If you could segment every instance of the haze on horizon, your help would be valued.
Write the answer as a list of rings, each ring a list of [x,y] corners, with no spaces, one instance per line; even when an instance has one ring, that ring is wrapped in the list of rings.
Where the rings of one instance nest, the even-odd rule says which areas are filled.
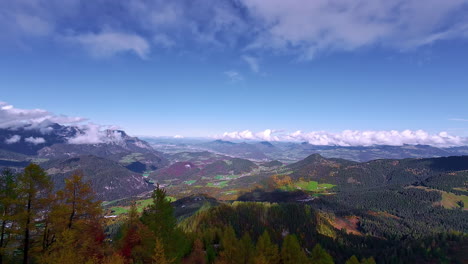
[[[0,102],[0,127],[43,122],[47,120],[64,124],[79,124],[98,134],[104,127],[119,126],[132,135],[163,136],[210,137],[232,140],[306,141],[325,145],[420,144],[455,146],[468,145],[468,74],[468,1],[417,0],[304,1],[216,0],[202,1],[115,1],[101,0],[90,2],[76,0],[64,1],[31,0],[0,3]]]

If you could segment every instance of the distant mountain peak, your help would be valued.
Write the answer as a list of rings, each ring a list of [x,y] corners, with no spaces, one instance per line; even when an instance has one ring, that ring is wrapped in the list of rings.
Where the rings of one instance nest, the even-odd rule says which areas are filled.
[[[270,147],[274,147],[275,146],[271,143],[267,141],[263,141],[259,142],[259,144]]]
[[[236,144],[230,141],[227,141],[219,139],[217,140],[215,140],[214,143],[225,144],[233,145]]]

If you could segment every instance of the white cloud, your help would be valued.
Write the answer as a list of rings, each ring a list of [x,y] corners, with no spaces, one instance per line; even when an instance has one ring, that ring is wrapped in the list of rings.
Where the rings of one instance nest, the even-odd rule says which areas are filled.
[[[324,131],[317,131],[305,133],[301,131],[297,131],[292,133],[280,133],[278,131],[267,129],[265,131],[254,133],[249,130],[242,131],[226,132],[220,136],[215,137],[228,140],[255,140],[278,141],[305,141],[311,144],[316,145],[356,146],[389,145],[398,146],[406,144],[413,145],[428,145],[444,147],[468,145],[468,138],[450,135],[446,132],[441,132],[437,134],[431,134],[422,130],[418,130],[414,131],[410,130],[398,131],[394,130],[386,131],[368,131],[346,130],[339,133],[332,133]]]
[[[47,134],[48,128],[52,123],[66,124],[80,123],[86,119],[79,117],[70,117],[62,115],[56,115],[45,110],[41,109],[24,109],[16,108],[12,105],[5,102],[0,102],[0,128],[14,128],[12,129],[23,127],[30,129],[38,129],[42,132]]]
[[[74,137],[69,139],[67,143],[74,144],[95,144],[104,143],[104,137],[105,137],[104,133],[100,130],[100,126],[95,124],[89,123],[91,124],[83,125],[80,127],[84,132],[83,134],[79,134]]]
[[[252,71],[252,72],[257,73],[259,72],[259,64],[258,59],[255,58],[251,56],[243,55],[242,58],[249,66]]]
[[[231,48],[245,51],[244,47],[264,50],[272,49],[274,54],[281,52],[295,53],[304,58],[312,58],[321,52],[348,51],[369,46],[383,46],[398,50],[409,50],[446,39],[468,39],[467,0],[319,0],[268,0],[200,0],[186,1],[142,0],[88,1],[74,0],[58,1],[24,0],[22,1],[9,1],[1,6],[0,24],[1,40],[9,40],[16,44],[18,38],[29,37],[54,36],[46,40],[59,39],[72,32],[76,41],[84,45],[96,56],[109,56],[122,52],[131,51],[144,58],[149,55],[150,45],[168,47],[175,43],[182,48],[189,48],[199,44],[212,47]],[[97,34],[89,32],[100,32],[104,28],[110,31]],[[105,14],[103,10],[115,10]],[[85,18],[87,25],[82,25]],[[26,40],[22,44],[29,45]]]
[[[409,49],[432,43],[439,40],[454,38],[468,38],[468,18],[462,14],[466,11],[467,0],[455,0],[451,1],[431,0],[426,1],[414,0],[358,0],[354,1],[344,0],[318,0],[314,1],[294,0],[287,1],[277,0],[241,0],[255,19],[261,30],[256,39],[249,47],[260,49],[268,48],[287,52],[293,50],[300,53],[304,58],[313,58],[318,52],[325,51],[343,50],[347,51],[371,45],[389,46],[398,49]]]
[[[65,38],[68,40],[79,43],[89,50],[93,56],[100,57],[109,57],[121,52],[133,52],[141,58],[146,59],[151,47],[144,38],[138,35],[134,34],[115,32],[103,32],[98,34],[92,33],[88,33]]]
[[[181,135],[180,135],[175,135],[174,138],[177,139],[181,139],[185,137]]]
[[[40,137],[27,137],[29,138],[25,138],[25,142],[27,142],[31,143],[35,145],[40,144],[42,144],[46,142],[44,138]]]
[[[81,134],[77,134],[75,137],[67,139],[69,144],[98,144],[102,143],[115,144],[124,144],[124,139],[122,133],[118,131],[111,129],[107,126],[102,126],[97,124],[89,123],[78,126],[82,132]]]
[[[19,142],[21,140],[21,136],[17,135],[13,135],[13,136],[5,140],[5,143],[8,144],[13,144]]]
[[[224,74],[228,77],[231,82],[238,82],[244,80],[244,79],[243,75],[236,71],[232,70],[228,71],[225,71]]]

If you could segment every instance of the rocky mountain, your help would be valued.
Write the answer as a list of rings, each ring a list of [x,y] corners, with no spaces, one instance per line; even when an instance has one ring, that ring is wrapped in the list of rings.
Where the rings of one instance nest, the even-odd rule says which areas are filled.
[[[90,180],[100,199],[107,200],[117,199],[138,194],[152,189],[154,187],[143,176],[151,172],[166,166],[169,162],[162,153],[156,151],[146,142],[135,137],[131,137],[121,130],[92,130],[75,126],[64,126],[57,124],[43,124],[39,126],[28,125],[21,127],[0,129],[0,168],[7,167],[20,171],[31,162],[37,163],[46,168],[48,173],[53,179],[58,189],[64,185],[64,178],[76,171],[82,171],[86,180]]]

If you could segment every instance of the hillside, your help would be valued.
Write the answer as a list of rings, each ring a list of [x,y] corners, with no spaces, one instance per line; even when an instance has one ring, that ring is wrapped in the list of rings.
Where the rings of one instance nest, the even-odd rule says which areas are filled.
[[[51,161],[41,164],[46,170],[51,177],[57,189],[64,187],[64,179],[77,171],[82,171],[85,181],[90,181],[93,188],[96,192],[97,198],[102,200],[107,201],[123,198],[140,194],[144,192],[151,191],[154,187],[150,184],[139,174],[132,172],[116,162],[91,155],[84,155],[71,158],[61,159]]]

